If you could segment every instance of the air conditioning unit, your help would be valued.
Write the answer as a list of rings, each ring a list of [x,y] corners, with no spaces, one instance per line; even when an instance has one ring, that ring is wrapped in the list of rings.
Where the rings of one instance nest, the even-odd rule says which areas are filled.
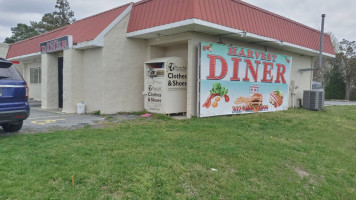
[[[324,91],[320,90],[305,90],[303,96],[303,106],[305,109],[319,111],[317,110],[321,110],[324,106],[324,100],[325,96]]]

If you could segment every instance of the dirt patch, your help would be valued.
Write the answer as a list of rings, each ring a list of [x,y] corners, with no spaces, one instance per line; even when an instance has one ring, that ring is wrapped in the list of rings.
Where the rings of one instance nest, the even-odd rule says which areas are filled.
[[[302,169],[298,167],[295,167],[294,169],[297,174],[298,174],[300,178],[308,177],[310,174]]]

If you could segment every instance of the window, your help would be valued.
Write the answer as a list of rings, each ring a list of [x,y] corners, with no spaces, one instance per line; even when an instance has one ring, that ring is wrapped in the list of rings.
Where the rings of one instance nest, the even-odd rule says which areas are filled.
[[[41,68],[39,67],[37,68],[30,68],[30,83],[33,84],[40,84],[41,82]]]
[[[23,80],[21,76],[18,72],[15,67],[11,66],[8,68],[1,68],[0,66],[0,80]]]

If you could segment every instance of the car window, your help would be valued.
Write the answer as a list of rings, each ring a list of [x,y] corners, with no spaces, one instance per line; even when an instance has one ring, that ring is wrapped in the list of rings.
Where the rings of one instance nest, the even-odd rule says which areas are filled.
[[[0,68],[0,80],[23,80],[23,79],[19,73],[14,66],[12,66],[8,68]]]
[[[317,82],[313,82],[312,87],[312,89],[323,89],[323,87],[321,83]]]

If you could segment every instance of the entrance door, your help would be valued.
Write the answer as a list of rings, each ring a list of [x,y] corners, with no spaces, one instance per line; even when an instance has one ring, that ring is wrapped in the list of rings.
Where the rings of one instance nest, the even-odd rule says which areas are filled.
[[[58,95],[59,93],[58,98],[59,98],[58,100],[59,104],[58,106],[59,108],[63,108],[63,57],[59,57],[58,60]]]

